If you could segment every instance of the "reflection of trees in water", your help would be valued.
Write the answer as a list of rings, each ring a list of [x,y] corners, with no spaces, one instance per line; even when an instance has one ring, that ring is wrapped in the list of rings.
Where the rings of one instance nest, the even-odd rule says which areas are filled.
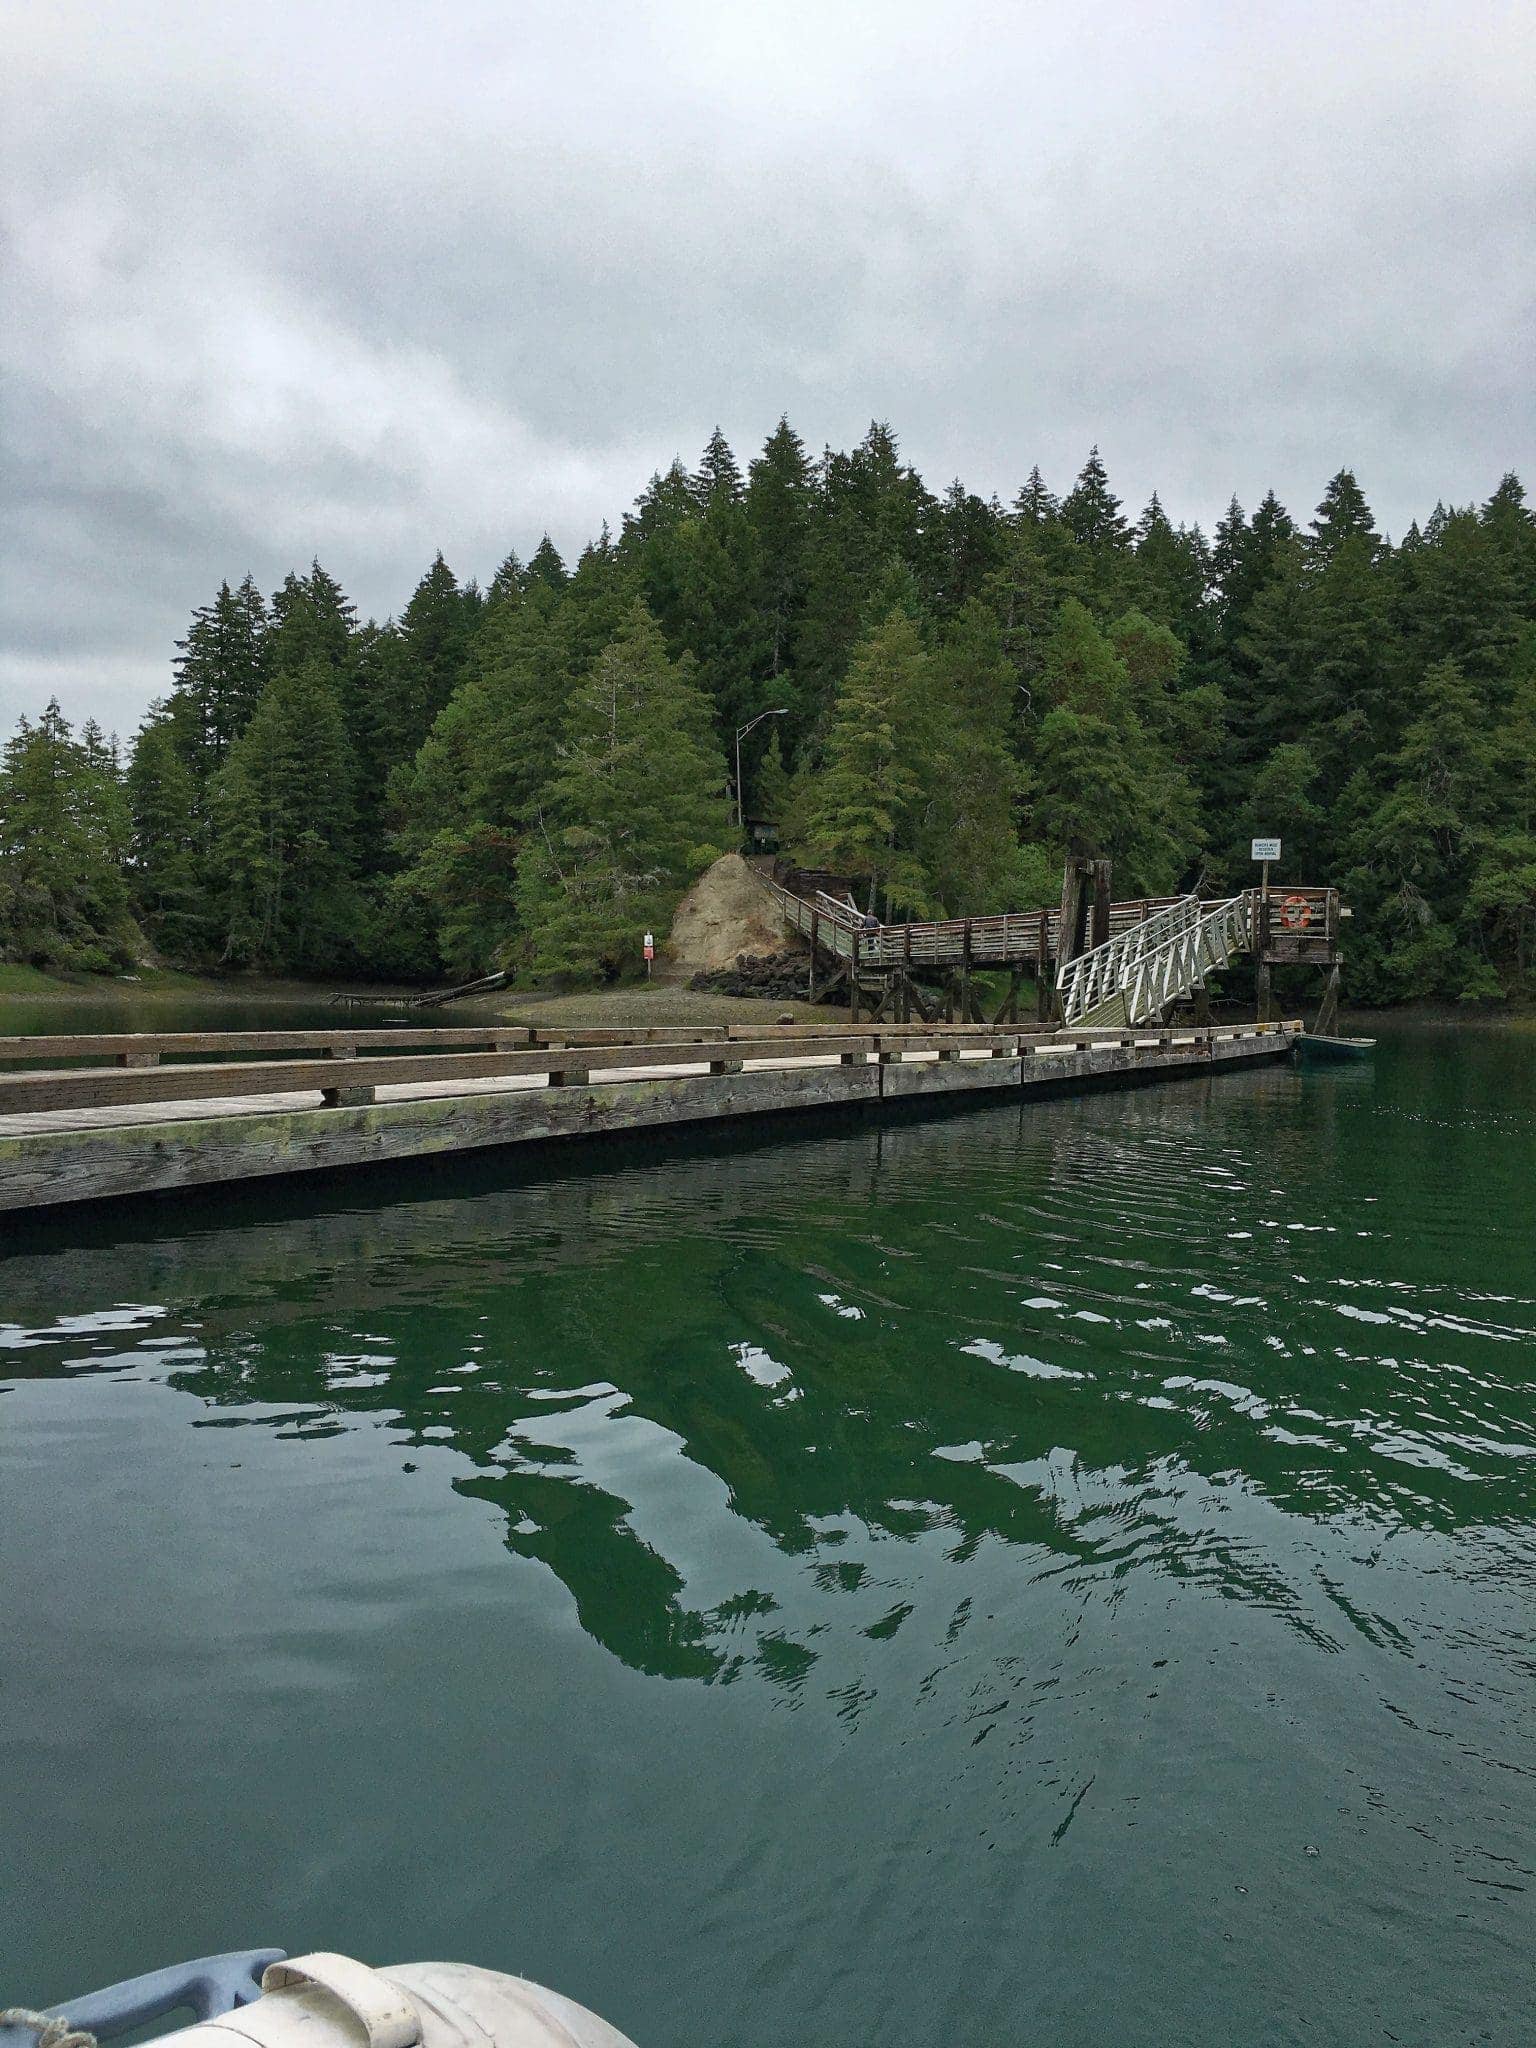
[[[507,1547],[550,1568],[570,1592],[584,1631],[630,1667],[660,1676],[708,1678],[717,1674],[722,1658],[710,1642],[711,1619],[684,1604],[685,1581],[672,1564],[638,1536],[627,1520],[632,1505],[575,1475],[521,1469],[503,1474],[456,1481],[459,1492],[491,1503],[507,1517]]]
[[[301,1214],[253,1214],[181,1235],[8,1260],[7,1308],[133,1300],[187,1304],[161,1328],[186,1331],[205,1351],[172,1382],[218,1408],[263,1406],[287,1427],[322,1433],[382,1410],[397,1416],[401,1444],[452,1448],[475,1469],[454,1484],[502,1513],[511,1550],[545,1565],[568,1587],[587,1632],[636,1669],[723,1682],[750,1665],[775,1684],[796,1688],[833,1637],[901,1628],[900,1601],[871,1593],[872,1578],[968,1565],[990,1540],[1024,1573],[1109,1598],[1130,1574],[1154,1569],[1308,1621],[1289,1561],[1298,1522],[1348,1511],[1445,1530],[1486,1515],[1486,1496],[1445,1470],[1385,1465],[1342,1436],[1319,1447],[1267,1434],[1240,1386],[1217,1396],[1186,1372],[1175,1399],[1172,1357],[1147,1335],[1090,1350],[1065,1328],[1049,1361],[1026,1358],[1010,1324],[1036,1264],[1069,1257],[1105,1286],[1149,1286],[1142,1309],[1201,1275],[1191,1229],[1225,1191],[1199,1179],[1264,1128],[1267,1176],[1297,1175],[1317,1130],[1274,1117],[1273,1080],[1225,1081],[1228,1114],[1206,1127],[1202,1087],[869,1124],[816,1140],[732,1131],[655,1159],[620,1145],[507,1181],[486,1165],[442,1193],[359,1202],[360,1183]],[[649,1505],[682,1477],[680,1460],[718,1478],[732,1513],[772,1545],[772,1584],[745,1584],[708,1603],[647,1531]],[[646,1456],[593,1471],[581,1444],[619,1418],[647,1434]],[[1420,1416],[1422,1392],[1374,1370],[1369,1397],[1381,1427]],[[1243,1368],[1255,1383],[1270,1366],[1258,1352]]]

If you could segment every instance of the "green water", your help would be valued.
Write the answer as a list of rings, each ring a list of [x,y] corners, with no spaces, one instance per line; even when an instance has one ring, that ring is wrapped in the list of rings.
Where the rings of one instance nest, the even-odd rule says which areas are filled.
[[[0,1261],[0,1993],[38,2003],[185,1954],[251,1944],[336,1947],[378,1961],[442,1955],[527,1971],[593,2004],[649,2048],[973,2044],[1522,2043],[1530,2039],[1536,1882],[1536,1037],[1397,1031],[1369,1067],[1259,1072],[1080,1100],[611,1149],[272,1197],[252,1195],[32,1231]]]

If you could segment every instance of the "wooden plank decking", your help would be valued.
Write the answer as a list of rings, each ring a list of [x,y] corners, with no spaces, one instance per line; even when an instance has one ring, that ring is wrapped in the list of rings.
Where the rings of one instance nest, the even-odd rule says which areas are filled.
[[[1045,1031],[787,1026],[738,1035],[725,1026],[657,1041],[634,1032],[615,1045],[607,1032],[567,1032],[540,1046],[522,1026],[489,1033],[402,1033],[413,1051],[397,1050],[396,1033],[339,1033],[318,1060],[316,1034],[190,1034],[0,1041],[0,1062],[55,1061],[43,1070],[0,1072],[0,1211],[17,1211],[265,1177],[370,1165],[547,1139],[809,1108],[940,1097],[963,1091],[1040,1091],[1216,1070],[1287,1054],[1299,1024],[1183,1029]],[[244,1050],[283,1058],[208,1059]],[[59,1064],[109,1056],[116,1066]]]

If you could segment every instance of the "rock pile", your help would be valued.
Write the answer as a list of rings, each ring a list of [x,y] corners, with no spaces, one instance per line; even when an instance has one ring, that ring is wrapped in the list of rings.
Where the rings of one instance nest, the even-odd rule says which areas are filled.
[[[794,952],[766,956],[741,952],[730,965],[694,974],[688,985],[692,990],[762,999],[806,1001],[809,962],[806,952]]]

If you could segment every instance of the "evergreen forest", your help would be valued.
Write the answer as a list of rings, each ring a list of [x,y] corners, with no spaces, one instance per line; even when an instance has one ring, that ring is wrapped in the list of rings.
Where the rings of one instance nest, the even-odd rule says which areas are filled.
[[[1157,497],[1130,517],[1095,451],[1061,496],[1034,470],[1012,503],[927,488],[880,423],[853,450],[812,457],[786,420],[744,470],[717,430],[693,471],[676,462],[570,564],[545,537],[525,562],[510,554],[482,588],[435,558],[396,618],[365,621],[318,560],[267,597],[250,578],[220,586],[177,641],[167,689],[129,744],[70,723],[56,702],[9,737],[0,760],[0,959],[113,973],[142,961],[312,977],[428,981],[505,969],[527,983],[578,985],[637,973],[645,929],[665,930],[681,892],[721,852],[741,844],[731,786],[741,728],[745,811],[805,863],[854,875],[881,916],[969,915],[1054,901],[1065,854],[1110,856],[1117,897],[1245,885],[1252,834],[1284,838],[1283,879],[1340,885],[1354,912],[1346,976],[1353,1001],[1495,999],[1536,994],[1536,522],[1511,474],[1480,505],[1440,506],[1394,541],[1381,532],[1355,476],[1341,469],[1309,518],[1267,496],[1250,513],[1234,500],[1212,533],[1172,521]]]

